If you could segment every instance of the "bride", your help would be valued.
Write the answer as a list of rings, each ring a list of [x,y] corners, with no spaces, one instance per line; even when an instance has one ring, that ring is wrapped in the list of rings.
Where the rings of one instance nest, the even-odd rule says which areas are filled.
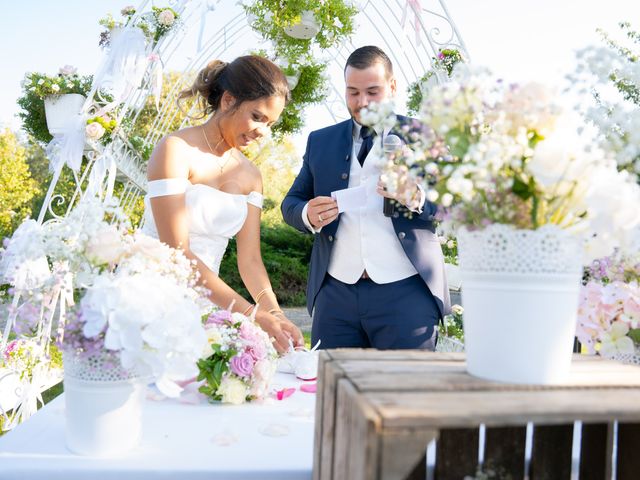
[[[171,246],[181,248],[187,257],[196,260],[201,282],[210,290],[210,298],[215,304],[225,307],[233,303],[233,309],[248,316],[259,302],[256,321],[274,340],[274,345],[280,353],[288,350],[290,338],[296,346],[303,346],[303,338],[299,329],[283,315],[273,291],[260,254],[260,222],[262,203],[262,179],[259,170],[238,150],[265,135],[281,114],[289,94],[286,78],[277,66],[262,57],[250,55],[237,58],[230,63],[212,61],[199,73],[193,86],[179,94],[180,100],[196,97],[203,116],[211,115],[204,124],[179,130],[166,136],[157,144],[148,164],[148,193],[145,199],[145,231]],[[250,303],[231,288],[218,276],[220,264],[229,240],[235,235],[237,242],[238,271],[254,302]]]

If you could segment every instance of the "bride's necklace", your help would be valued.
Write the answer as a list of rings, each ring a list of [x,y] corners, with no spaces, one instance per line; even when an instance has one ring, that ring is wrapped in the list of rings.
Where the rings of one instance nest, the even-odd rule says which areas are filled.
[[[221,163],[220,158],[216,155],[215,151],[211,146],[206,134],[204,126],[202,126],[202,130],[205,141],[209,149],[213,155],[219,168],[221,175],[224,169],[231,158],[230,151],[224,153],[222,157],[226,157],[225,161]],[[224,139],[222,137],[216,145],[216,149]]]

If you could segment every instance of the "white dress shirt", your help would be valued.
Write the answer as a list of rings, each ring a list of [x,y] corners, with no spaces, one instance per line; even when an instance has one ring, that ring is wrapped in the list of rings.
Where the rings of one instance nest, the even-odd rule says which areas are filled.
[[[374,145],[362,167],[356,158],[362,143],[360,136],[361,126],[354,121],[350,171],[348,188],[365,185],[367,196],[366,205],[356,210],[343,212],[340,218],[340,222],[336,233],[328,269],[329,274],[344,283],[353,284],[359,280],[365,270],[373,281],[380,284],[395,282],[417,274],[416,270],[408,259],[394,230],[391,218],[383,215],[383,197],[376,190],[383,164],[377,160],[382,147],[379,134],[374,139]],[[315,233],[321,231],[310,226],[307,216],[307,205],[302,212],[302,219],[309,230]],[[382,138],[389,133],[386,129]]]

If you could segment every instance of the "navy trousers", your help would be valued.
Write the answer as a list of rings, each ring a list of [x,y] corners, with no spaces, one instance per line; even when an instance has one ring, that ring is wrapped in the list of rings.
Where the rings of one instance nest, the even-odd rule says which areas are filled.
[[[377,284],[369,279],[362,279],[354,284],[346,284],[327,274],[316,298],[312,327],[312,345],[321,340],[320,349],[339,348],[416,349],[434,350],[436,341],[435,327],[440,319],[440,312],[430,291],[419,275],[387,284]]]

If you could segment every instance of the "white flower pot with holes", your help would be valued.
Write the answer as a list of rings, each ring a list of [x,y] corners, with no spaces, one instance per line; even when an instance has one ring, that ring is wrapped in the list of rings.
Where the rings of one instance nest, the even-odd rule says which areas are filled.
[[[45,97],[44,101],[46,121],[49,132],[53,135],[62,134],[69,123],[73,121],[81,111],[86,99],[83,95],[77,94],[65,94],[61,95],[52,95]]]
[[[106,457],[121,455],[135,448],[140,442],[142,431],[142,409],[144,386],[140,376],[126,371],[120,367],[118,353],[106,352],[84,358],[69,352],[64,352],[64,391],[66,404],[65,409],[65,434],[67,447],[73,452],[82,455]]]
[[[504,382],[532,384],[560,384],[568,378],[574,341],[579,293],[582,275],[581,244],[575,236],[553,225],[545,226],[537,230],[518,230],[508,225],[491,225],[483,230],[471,231],[461,228],[457,235],[462,285],[462,302],[464,306],[464,331],[468,373],[482,378]]]
[[[307,10],[302,12],[300,21],[296,23],[284,28],[284,32],[290,37],[298,39],[306,39],[306,40],[314,38],[320,31],[321,27],[320,23],[317,21],[312,11]]]

